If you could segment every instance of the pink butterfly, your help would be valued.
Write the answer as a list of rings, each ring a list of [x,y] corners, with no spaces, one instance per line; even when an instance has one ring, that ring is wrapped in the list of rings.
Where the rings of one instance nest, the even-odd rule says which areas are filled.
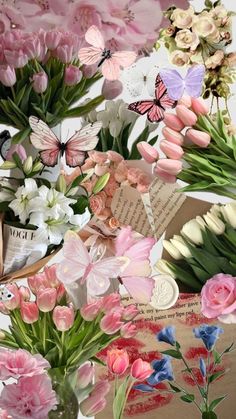
[[[46,123],[36,117],[32,116],[29,119],[29,123],[33,131],[30,136],[30,140],[34,147],[40,150],[40,157],[44,165],[52,167],[57,164],[59,155],[63,156],[65,152],[66,164],[71,167],[82,166],[86,156],[86,152],[95,148],[99,139],[97,135],[102,126],[102,122],[95,122],[97,123],[87,125],[77,132],[65,143],[61,143],[57,137]]]
[[[120,281],[135,301],[146,304],[150,302],[155,282],[150,276],[151,272],[151,268],[149,260],[150,252],[156,241],[152,238],[143,238],[138,240],[133,238],[131,227],[126,227],[121,229],[119,235],[116,240],[115,246],[116,250],[116,255],[125,257],[128,261],[126,264],[124,270],[122,267],[122,273],[120,276]]]
[[[88,293],[93,296],[101,295],[106,292],[110,285],[110,278],[117,278],[121,273],[121,268],[124,264],[124,258],[114,257],[103,258],[104,254],[104,247],[99,255],[99,247],[91,247],[89,252],[87,248],[79,236],[74,231],[68,231],[65,235],[63,249],[64,258],[61,263],[58,264],[57,271],[57,276],[60,281],[66,285],[72,284],[80,278],[80,283],[82,284],[86,281]]]
[[[138,101],[130,104],[127,108],[137,113],[142,115],[147,113],[147,117],[150,122],[159,122],[164,119],[164,111],[168,108],[173,108],[176,106],[177,102],[169,97],[168,92],[167,94],[167,89],[161,78],[159,73],[156,78],[155,85],[155,100],[148,100]]]
[[[101,33],[97,27],[93,25],[89,28],[85,34],[85,38],[86,42],[92,46],[86,47],[80,49],[78,55],[80,60],[82,64],[92,65],[98,63],[98,67],[102,66],[101,67],[101,71],[104,77],[109,80],[118,80],[120,73],[120,67],[128,67],[133,64],[137,56],[136,52],[130,51],[119,51],[113,52],[109,49],[105,48],[105,44],[104,39]]]

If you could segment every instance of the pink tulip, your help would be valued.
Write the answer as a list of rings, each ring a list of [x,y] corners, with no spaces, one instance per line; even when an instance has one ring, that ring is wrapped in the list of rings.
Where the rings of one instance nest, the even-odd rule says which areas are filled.
[[[164,170],[159,168],[160,167],[156,167],[154,168],[154,172],[163,182],[170,183],[175,183],[176,181],[176,176],[172,175],[168,173]]]
[[[121,327],[120,332],[121,336],[124,338],[128,339],[134,337],[137,333],[137,329],[135,325],[130,322],[127,323]]]
[[[153,372],[153,370],[148,362],[144,361],[140,358],[134,361],[131,367],[131,372],[130,372],[132,377],[139,381],[143,381],[147,379]]]
[[[0,419],[12,419],[12,416],[8,415],[8,414],[7,410],[1,410],[0,413]]]
[[[120,161],[124,160],[123,156],[122,156],[118,153],[112,150],[108,150],[106,154],[107,154],[107,158],[111,161],[117,163],[122,162]]]
[[[22,300],[24,301],[28,301],[30,300],[30,296],[31,296],[29,288],[24,286],[20,286],[19,289],[19,293],[21,298],[21,302]]]
[[[100,327],[103,332],[109,335],[112,334],[114,334],[119,331],[121,327],[124,323],[121,320],[121,314],[118,312],[110,312],[103,317],[100,322]]]
[[[23,49],[29,60],[30,59],[37,59],[40,57],[41,53],[41,44],[39,38],[35,36],[36,37],[26,38]]]
[[[61,302],[60,301],[64,295],[65,293],[65,288],[63,284],[60,284],[59,287],[55,288],[57,289],[57,302]]]
[[[102,303],[101,300],[98,300],[94,302],[93,303],[82,306],[80,310],[80,313],[83,319],[87,321],[93,321],[98,315],[100,311]]]
[[[121,299],[120,294],[116,293],[113,293],[103,297],[102,304],[102,311],[106,313],[110,312],[110,311],[115,309],[118,307],[120,307],[121,301]]]
[[[56,55],[57,57],[62,63],[67,64],[71,62],[73,55],[73,46],[64,44],[65,45],[59,45],[56,50]]]
[[[180,133],[166,126],[162,128],[162,134],[163,134],[166,140],[172,143],[176,144],[180,146],[183,144],[184,140],[184,136]]]
[[[181,159],[184,153],[184,152],[181,146],[178,145],[165,140],[162,140],[160,143],[160,148],[165,155],[170,158],[172,159],[179,160]]]
[[[8,151],[6,156],[6,160],[12,160],[12,157],[15,152],[18,155],[22,162],[24,162],[25,159],[26,161],[27,155],[25,149],[21,144],[13,144]]]
[[[105,398],[100,398],[95,395],[91,396],[90,396],[84,400],[80,403],[80,410],[83,416],[94,416],[96,415],[104,409],[106,405],[106,401]]]
[[[54,288],[47,288],[45,289],[40,289],[37,294],[37,305],[40,311],[45,312],[45,313],[51,311],[52,311],[55,306],[57,298],[57,290]]]
[[[136,306],[137,305],[131,304],[126,307],[125,308],[122,316],[124,320],[133,320],[140,312]]]
[[[97,70],[97,65],[95,64],[93,65],[83,65],[82,69],[83,75],[85,78],[89,79],[91,78],[96,74]]]
[[[20,49],[18,50],[4,50],[4,54],[7,62],[11,67],[18,68],[22,68],[26,65],[28,61],[28,56],[23,52],[24,51]]]
[[[176,113],[185,126],[191,126],[195,125],[197,121],[197,117],[195,113],[183,105],[177,105],[176,109]]]
[[[176,131],[181,131],[184,127],[185,126],[181,119],[177,116],[173,114],[165,112],[165,115],[163,121],[167,127],[168,127]]]
[[[83,76],[81,71],[78,66],[70,65],[65,69],[65,76],[64,80],[66,85],[69,86],[73,86],[79,83],[81,80]]]
[[[205,148],[208,146],[211,140],[211,138],[209,134],[205,132],[204,132],[194,129],[191,128],[186,131],[186,135],[187,139],[191,140],[192,142],[200,147]]]
[[[53,50],[57,48],[60,42],[62,35],[62,34],[60,31],[56,30],[52,30],[47,32],[46,31],[45,37],[45,41],[46,45],[49,50]]]
[[[62,284],[61,284],[57,278],[56,273],[57,266],[58,265],[54,264],[50,266],[45,266],[44,270],[41,272],[35,275],[28,278],[28,284],[31,290],[34,294],[37,294],[38,290],[42,288],[56,288],[61,287]]]
[[[129,366],[129,357],[127,351],[123,349],[112,349],[107,351],[107,366],[110,372],[116,375],[123,375]]]
[[[137,148],[139,152],[146,162],[151,164],[157,161],[159,157],[159,154],[157,150],[152,146],[146,142],[144,141],[142,141],[137,144]]]
[[[182,162],[178,161],[179,160],[167,159],[161,159],[157,162],[156,166],[170,174],[175,176],[182,171]]]
[[[48,84],[48,78],[47,74],[43,71],[38,73],[37,73],[32,76],[32,82],[33,88],[36,93],[42,93],[46,91]]]
[[[93,364],[89,361],[86,362],[78,368],[77,373],[77,388],[82,389],[86,388],[90,383],[92,383],[94,377],[95,371]]]
[[[178,100],[178,105],[183,105],[188,108],[192,107],[191,106],[191,98],[192,100],[191,96],[187,95],[183,95],[181,99]]]
[[[4,66],[0,66],[0,81],[4,86],[9,87],[13,86],[16,82],[16,74],[14,68],[8,65]]]
[[[13,295],[13,297],[9,300],[4,302],[5,307],[10,311],[15,309],[19,307],[20,303],[20,296],[18,288],[16,284],[12,283],[8,285],[7,284],[7,288]]]
[[[69,330],[72,326],[74,322],[74,311],[72,307],[62,306],[56,306],[53,311],[53,319],[54,323],[56,326],[57,330],[64,332],[65,331]]]
[[[192,98],[191,103],[191,107],[194,113],[199,116],[200,115],[207,115],[209,111],[209,107],[207,103],[203,98],[199,97],[200,98]]]
[[[39,317],[39,311],[37,306],[35,302],[27,302],[21,301],[21,303],[20,310],[22,319],[25,323],[30,324],[31,324],[37,321]]]
[[[0,313],[7,315],[11,314],[10,313],[10,312],[6,307],[4,303],[0,301]]]
[[[90,394],[92,396],[96,395],[101,397],[101,398],[106,396],[109,392],[111,386],[110,385],[108,381],[109,380],[100,380],[96,382],[92,391]]]
[[[105,79],[102,86],[102,94],[106,100],[112,100],[114,99],[122,93],[123,87],[121,81],[117,80],[110,81],[110,80]]]

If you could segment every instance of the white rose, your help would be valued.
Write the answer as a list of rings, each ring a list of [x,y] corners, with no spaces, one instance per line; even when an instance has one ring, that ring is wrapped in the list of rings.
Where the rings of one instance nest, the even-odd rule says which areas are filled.
[[[217,51],[205,61],[205,64],[206,68],[210,69],[214,69],[222,63],[224,58],[224,52],[221,50],[219,50]]]
[[[194,10],[192,6],[190,6],[189,9],[185,10],[178,8],[176,8],[173,12],[171,16],[171,20],[173,20],[173,25],[178,28],[183,29],[189,28],[191,27],[193,22]]]
[[[220,37],[219,31],[218,30],[213,19],[208,15],[210,14],[205,14],[194,18],[194,21],[192,27],[192,31],[196,33],[199,37],[206,38],[210,41],[213,42],[218,42]]]
[[[188,29],[183,29],[178,32],[175,37],[175,41],[178,48],[195,50],[200,42],[197,34],[193,32],[192,32]]]
[[[226,8],[222,5],[220,5],[210,10],[209,15],[214,19],[215,23],[217,26],[221,26],[226,24],[228,20],[228,12]]]
[[[171,63],[175,65],[180,67],[183,66],[187,65],[189,62],[190,57],[189,54],[180,50],[176,50],[171,53],[170,58]]]

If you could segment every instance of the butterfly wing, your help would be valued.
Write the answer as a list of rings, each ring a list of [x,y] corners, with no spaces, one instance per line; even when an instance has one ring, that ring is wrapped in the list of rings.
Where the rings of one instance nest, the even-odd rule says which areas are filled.
[[[100,48],[92,47],[84,47],[79,50],[78,55],[79,59],[82,64],[91,65],[96,64],[101,58],[102,50],[98,49]]]
[[[107,59],[103,62],[101,69],[103,76],[108,80],[112,80],[110,81],[116,80],[119,78],[120,74],[120,66],[117,60],[116,60],[112,57]]]
[[[147,115],[148,120],[153,123],[157,123],[163,120],[164,118],[164,110],[160,107],[157,105],[153,104],[152,108],[149,111]]]
[[[122,79],[125,85],[131,96],[135,97],[141,95],[145,85],[144,74],[135,64],[130,67],[124,70],[122,74]],[[153,87],[154,85],[155,84],[153,80]],[[154,86],[153,89],[154,91]]]
[[[73,135],[66,144],[66,152],[65,150],[66,158],[66,162],[69,166],[73,167],[80,166],[83,164],[85,157],[85,152],[89,151],[95,148],[99,140],[97,135],[102,127],[102,123],[98,121],[97,123],[87,125]]]
[[[158,66],[155,66],[147,73],[146,78],[146,86],[147,92],[148,92],[150,96],[154,97],[155,95],[155,83],[159,69]]]
[[[185,82],[182,77],[177,70],[171,69],[164,69],[160,71],[160,76],[164,83],[167,89],[170,98],[174,100],[176,100],[180,99],[183,95],[185,87]]]
[[[144,101],[139,101],[129,104],[128,109],[133,111],[141,115],[143,115],[148,112],[152,108],[154,104],[153,100],[142,100]]]
[[[98,26],[93,25],[86,31],[85,36],[85,38],[86,42],[93,46],[93,47],[98,48],[101,50],[102,50],[105,48],[105,44],[104,39],[101,33],[97,27]]]
[[[155,87],[156,88],[155,93],[156,99],[158,102],[163,111],[164,110],[168,108],[172,108],[176,106],[177,102],[169,96],[167,89],[162,79],[159,74],[158,74],[156,78]]]
[[[152,278],[142,277],[138,277],[134,276],[132,277],[122,277],[123,286],[124,285],[129,294],[133,297],[136,302],[146,304],[150,302],[155,282]]]
[[[205,66],[203,65],[195,65],[188,69],[185,79],[185,85],[186,93],[192,97],[198,97],[201,95],[203,82],[205,74]]]
[[[87,286],[89,294],[94,295],[100,295],[107,291],[110,285],[110,278],[115,278],[119,276],[121,272],[121,269],[125,261],[121,258],[113,257],[108,258],[102,259],[94,263],[92,269],[88,275],[87,280]]]
[[[57,164],[58,156],[60,152],[61,147],[61,143],[53,132],[48,126],[48,125],[41,120],[36,117],[32,116],[29,119],[29,123],[32,129],[32,132],[30,138],[32,145],[39,150],[41,159],[44,165],[52,167]]]
[[[116,61],[118,65],[124,68],[128,67],[133,64],[137,57],[137,54],[133,51],[117,51],[112,54],[112,59]]]

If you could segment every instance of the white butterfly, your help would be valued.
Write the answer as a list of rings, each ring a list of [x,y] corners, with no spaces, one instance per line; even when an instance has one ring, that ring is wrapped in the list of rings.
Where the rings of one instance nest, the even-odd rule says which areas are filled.
[[[9,300],[13,298],[14,296],[8,289],[6,285],[0,285],[0,302],[4,302]]]
[[[155,82],[159,69],[157,65],[153,67],[147,72],[142,71],[138,66],[134,64],[130,67],[124,70],[122,74],[122,81],[132,97],[140,96],[145,88],[150,96],[154,97],[155,93]]]

